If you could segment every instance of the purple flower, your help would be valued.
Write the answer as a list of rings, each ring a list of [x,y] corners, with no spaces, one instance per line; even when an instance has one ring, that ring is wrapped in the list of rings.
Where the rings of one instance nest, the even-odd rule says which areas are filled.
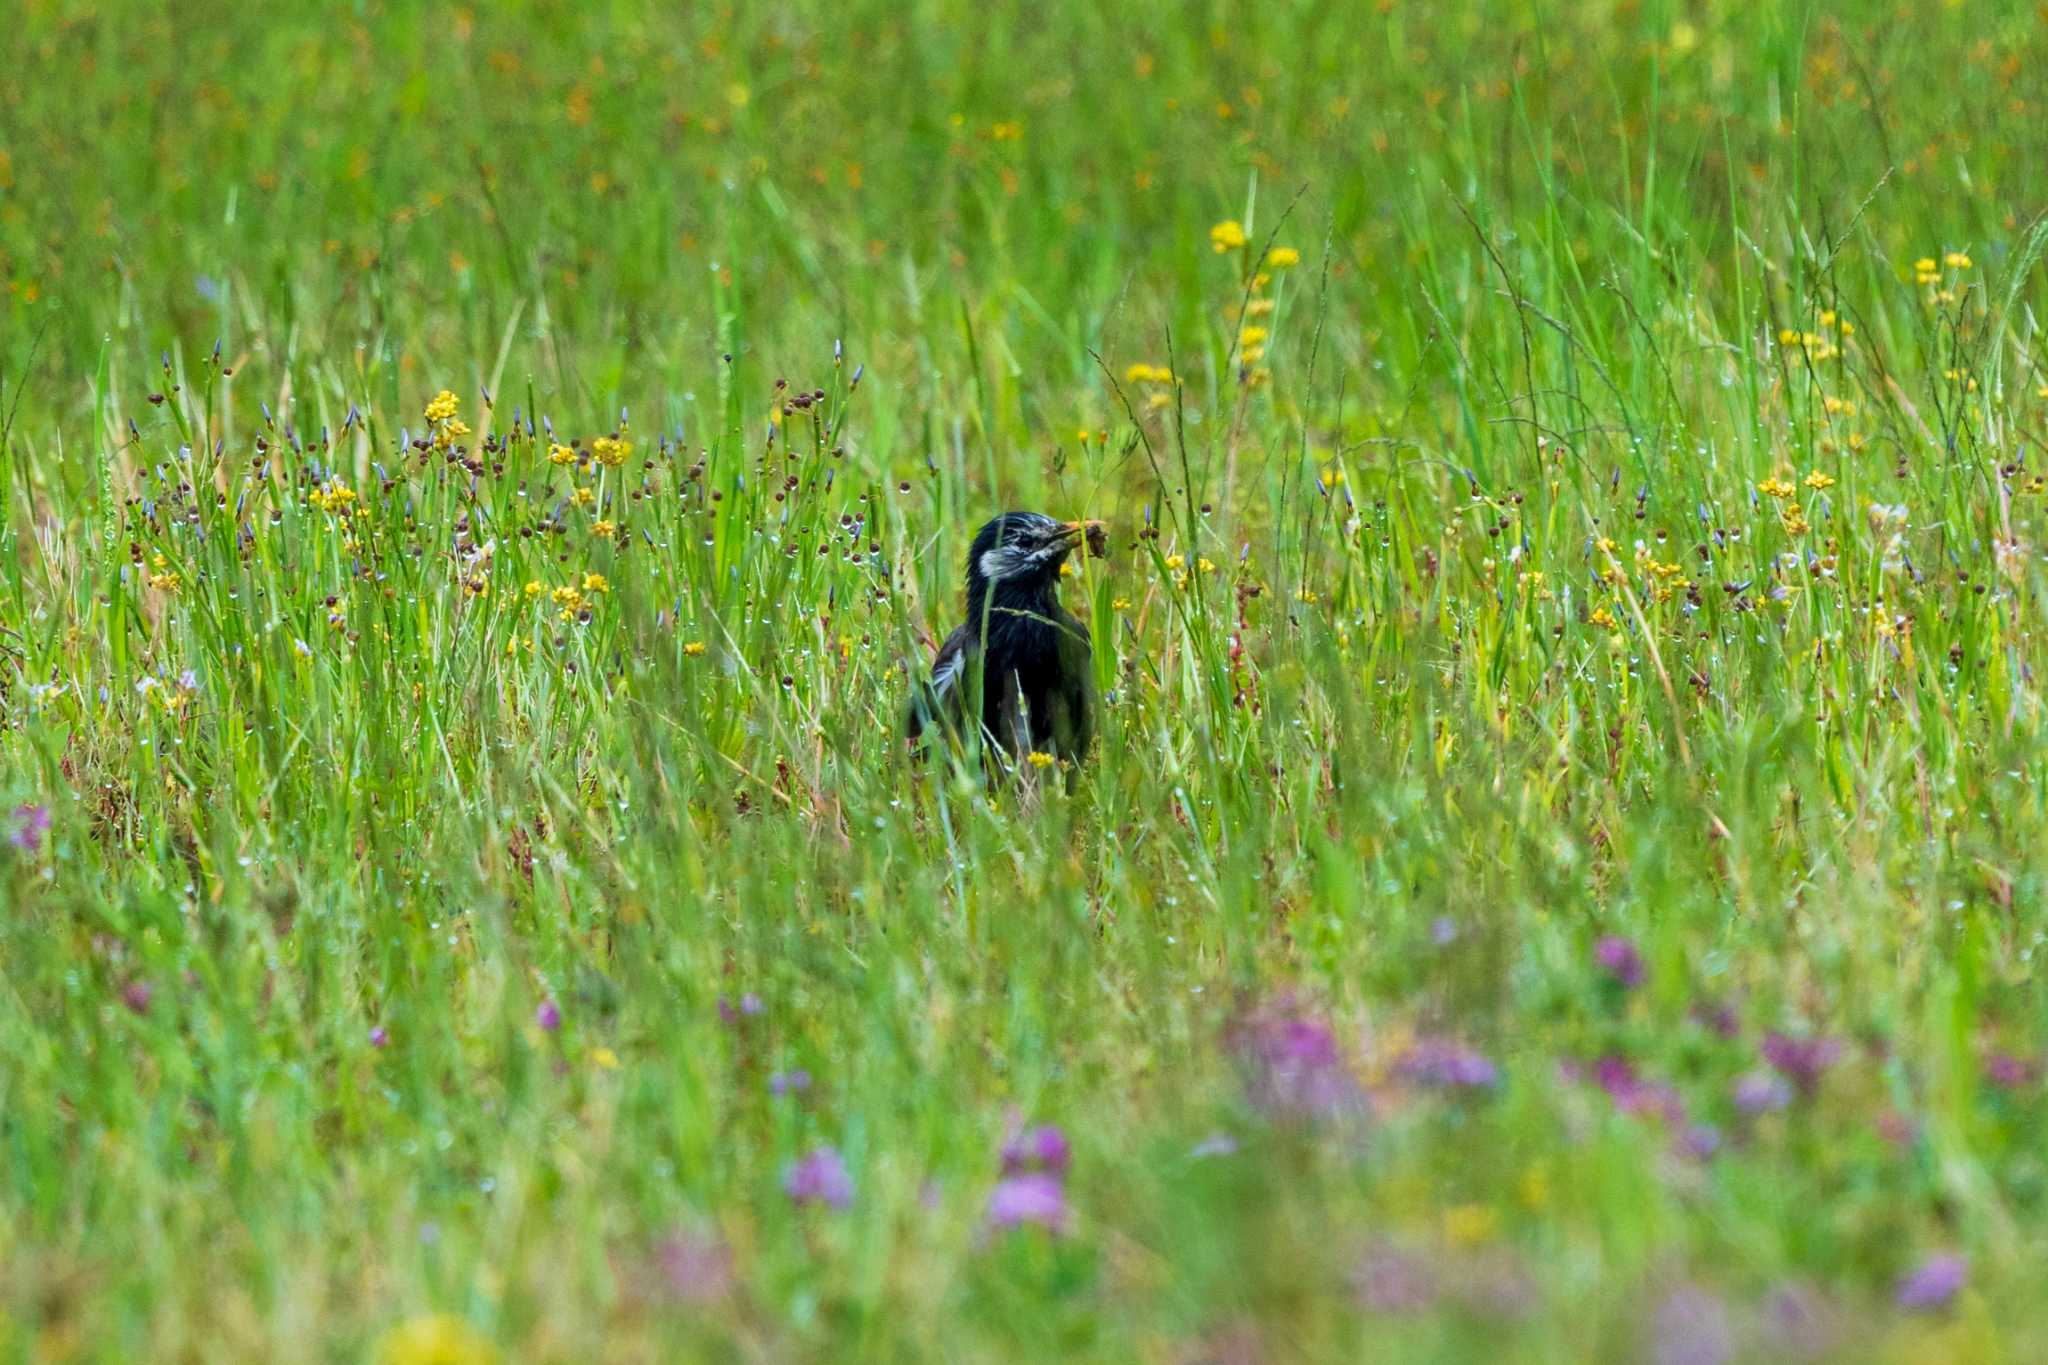
[[[535,1014],[535,1022],[543,1032],[554,1033],[560,1028],[562,1020],[560,1008],[554,999],[550,998],[542,1001],[537,1008]]]
[[[812,1082],[811,1074],[805,1069],[797,1068],[789,1071],[773,1073],[769,1079],[769,1087],[771,1094],[778,1097],[787,1094],[808,1091]]]
[[[1234,1027],[1232,1043],[1246,1075],[1248,1095],[1254,1106],[1274,1118],[1319,1118],[1362,1109],[1364,1097],[1355,1080],[1345,1068],[1334,1033],[1324,1022],[1284,1001],[1278,1007],[1257,1012]]]
[[[1070,1145],[1059,1126],[1046,1124],[1015,1131],[1003,1143],[1000,1153],[1004,1175],[1011,1176],[1035,1168],[1059,1178],[1065,1174],[1071,1159]]]
[[[1838,1059],[1842,1049],[1838,1040],[1823,1037],[1795,1038],[1773,1031],[1766,1035],[1761,1046],[1763,1059],[1783,1075],[1803,1095],[1812,1095],[1822,1076]]]
[[[1990,1054],[1984,1061],[1984,1075],[1993,1085],[2007,1089],[2020,1088],[2031,1084],[2038,1079],[2041,1070],[2039,1060],[2021,1058],[2002,1051]]]
[[[1709,1123],[1696,1123],[1687,1126],[1679,1136],[1678,1145],[1680,1151],[1694,1160],[1704,1162],[1710,1160],[1720,1149],[1723,1139],[1720,1129]]]
[[[24,803],[14,808],[13,815],[16,826],[8,836],[9,842],[23,854],[34,856],[39,852],[44,838],[51,825],[51,815],[46,805]]]
[[[1630,1061],[1618,1055],[1609,1054],[1597,1059],[1592,1070],[1592,1081],[1606,1092],[1619,1110],[1625,1113],[1653,1117],[1674,1126],[1684,1122],[1684,1107],[1678,1092],[1670,1084],[1642,1079]]]
[[[1782,1110],[1790,1104],[1792,1097],[1791,1087],[1782,1079],[1765,1072],[1750,1072],[1738,1079],[1733,1089],[1732,1099],[1737,1109],[1746,1115],[1754,1116],[1765,1112]]]
[[[1028,1224],[1040,1226],[1054,1232],[1064,1231],[1069,1215],[1061,1180],[1057,1175],[1043,1171],[1026,1171],[1005,1177],[996,1184],[990,1195],[986,1216],[988,1227],[1000,1231]]]
[[[747,1016],[757,1016],[763,1013],[765,1008],[763,1001],[757,993],[749,991],[742,995],[739,1006],[741,1014]]]
[[[1739,1031],[1739,1021],[1734,1009],[1725,1002],[1713,1000],[1700,1001],[1693,1007],[1691,1014],[1695,1021],[1710,1032],[1723,1039],[1734,1039]]]
[[[1388,1242],[1379,1242],[1368,1248],[1351,1271],[1349,1281],[1358,1302],[1367,1311],[1388,1315],[1403,1315],[1424,1312],[1434,1304],[1439,1292],[1436,1271],[1425,1258]]]
[[[133,1012],[139,1015],[146,1014],[149,1010],[153,994],[151,987],[144,981],[138,979],[129,982],[123,991],[122,998],[125,1005]]]
[[[1696,1286],[1683,1286],[1669,1293],[1656,1307],[1651,1327],[1652,1344],[1651,1359],[1658,1365],[1724,1365],[1734,1355],[1734,1337],[1725,1306],[1719,1298]]]
[[[821,1203],[836,1209],[846,1209],[854,1198],[853,1182],[839,1153],[828,1144],[815,1147],[785,1172],[784,1189],[790,1199],[799,1205]]]
[[[680,1230],[662,1240],[655,1248],[651,1258],[658,1285],[667,1296],[682,1303],[705,1304],[723,1299],[731,1290],[734,1277],[732,1252],[721,1238]]]
[[[1640,952],[1629,939],[1618,936],[1605,936],[1597,942],[1594,949],[1595,960],[1606,973],[1625,989],[1634,989],[1644,978],[1644,965]]]
[[[1819,1359],[1833,1349],[1838,1333],[1833,1312],[1825,1300],[1808,1285],[1792,1281],[1772,1291],[1761,1305],[1759,1327],[1772,1358],[1795,1361]]]
[[[368,1041],[374,1048],[383,1049],[388,1045],[388,1033],[385,1027],[380,1024],[371,1027],[368,1032]]]
[[[1432,920],[1430,927],[1431,941],[1438,947],[1447,947],[1459,937],[1459,928],[1455,919],[1448,915],[1441,915]]]
[[[1945,1252],[1930,1257],[1898,1281],[1893,1298],[1898,1307],[1909,1312],[1927,1312],[1945,1308],[1963,1287],[1968,1276],[1968,1261],[1960,1254]]]
[[[1425,1036],[1415,1040],[1394,1065],[1394,1074],[1416,1085],[1446,1089],[1491,1087],[1498,1082],[1498,1073],[1494,1064],[1481,1053],[1449,1039]]]

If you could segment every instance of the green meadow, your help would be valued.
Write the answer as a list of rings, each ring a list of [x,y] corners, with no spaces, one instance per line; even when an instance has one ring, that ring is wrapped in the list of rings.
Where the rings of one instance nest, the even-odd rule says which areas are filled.
[[[1767,5],[1666,0],[987,6],[935,0],[723,4],[15,0],[0,37],[0,1360],[229,1362],[948,1361],[2028,1362],[2048,1356],[2048,981],[2048,559],[2048,8],[1984,1]],[[904,706],[961,608],[968,540],[1009,508],[1106,521],[1108,554],[1070,560],[1061,601],[1089,624],[1102,707],[1086,762],[986,776],[979,745],[912,757]]]

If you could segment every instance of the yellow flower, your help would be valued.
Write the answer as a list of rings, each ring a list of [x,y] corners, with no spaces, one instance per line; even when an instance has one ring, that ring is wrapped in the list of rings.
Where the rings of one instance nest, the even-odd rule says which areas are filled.
[[[597,438],[592,444],[592,452],[596,459],[605,466],[615,468],[623,464],[633,449],[631,442],[617,438],[607,436]]]
[[[620,1061],[616,1053],[607,1046],[599,1046],[591,1049],[590,1058],[593,1064],[602,1070],[613,1071],[618,1070],[620,1066]]]
[[[1312,590],[1304,588],[1297,591],[1297,600],[1305,604],[1315,605],[1319,600],[1318,594]]]
[[[596,496],[592,490],[586,487],[580,487],[573,490],[569,499],[572,505],[579,507],[585,507],[593,505],[596,501]]]
[[[451,1314],[437,1314],[413,1318],[388,1331],[379,1342],[376,1358],[380,1365],[486,1365],[497,1358],[494,1348],[462,1319]]]
[[[432,398],[424,408],[424,418],[431,423],[439,423],[454,417],[459,408],[459,400],[452,392],[444,389]]]
[[[562,607],[566,610],[573,611],[584,605],[584,600],[580,592],[573,586],[562,586],[554,589],[551,594],[551,599],[555,605]]]
[[[1779,330],[1778,339],[1780,343],[1788,346],[1798,344],[1800,340],[1800,333],[1794,329],[1787,328]]]
[[[1857,408],[1853,401],[1841,399],[1832,395],[1823,397],[1823,404],[1825,411],[1831,414],[1853,415]]]
[[[1602,629],[1609,630],[1615,629],[1618,623],[1610,611],[1604,606],[1595,610],[1589,618],[1591,624]]]
[[[608,519],[599,519],[592,524],[593,534],[601,538],[609,538],[615,534],[617,528],[615,523]]]
[[[1245,246],[1248,238],[1243,227],[1237,220],[1225,220],[1212,227],[1209,234],[1213,250],[1219,254]]]
[[[548,457],[550,464],[565,466],[577,464],[580,460],[580,453],[571,447],[556,443],[550,443]]]
[[[693,640],[684,644],[683,651],[687,657],[695,657],[703,655],[707,649],[703,642]]]
[[[538,597],[544,590],[543,585],[537,580],[529,580],[524,586],[524,593],[529,598]]]
[[[1492,1207],[1482,1204],[1463,1204],[1445,1210],[1443,1217],[1444,1238],[1454,1246],[1472,1246],[1492,1239],[1497,1227],[1498,1215]]]
[[[1197,559],[1197,571],[1204,574],[1213,572],[1215,567],[1212,561],[1204,557]]]
[[[1963,252],[1953,251],[1946,254],[1943,259],[1946,265],[1957,270],[1967,270],[1971,268],[1972,264],[1971,258]]]
[[[1919,274],[1928,274],[1935,273],[1938,269],[1938,262],[1933,257],[1921,257],[1914,264],[1914,271]]]
[[[1120,612],[1126,611],[1130,608],[1131,604],[1128,598],[1118,597],[1112,600],[1112,610]]]
[[[1168,556],[1165,560],[1165,567],[1171,571],[1179,571],[1184,567],[1185,561],[1182,555],[1177,553]]]
[[[1769,496],[1780,498],[1790,498],[1796,491],[1796,487],[1787,481],[1771,475],[1757,484],[1757,490]]]
[[[602,573],[590,572],[585,575],[582,586],[585,592],[598,593],[608,592],[610,586],[607,579]]]
[[[1276,270],[1288,268],[1298,264],[1301,258],[1298,250],[1292,247],[1276,246],[1267,253],[1265,264],[1270,269]]]
[[[1032,751],[1028,756],[1028,761],[1034,768],[1043,769],[1052,766],[1055,760],[1051,754],[1040,751]]]
[[[1242,347],[1247,351],[1254,349],[1266,340],[1269,332],[1264,326],[1248,325],[1241,329],[1239,341]]]
[[[1832,487],[1836,481],[1833,477],[1820,471],[1816,470],[1807,475],[1803,482],[1806,487],[1817,491]]]

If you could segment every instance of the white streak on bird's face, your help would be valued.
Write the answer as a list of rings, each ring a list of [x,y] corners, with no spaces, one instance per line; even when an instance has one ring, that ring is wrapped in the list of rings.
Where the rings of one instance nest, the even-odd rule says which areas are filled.
[[[1002,542],[982,553],[976,564],[981,576],[991,583],[1043,574],[1072,549],[1072,542],[1061,523],[1045,517],[1024,518],[1012,516],[1005,527],[1006,535]]]

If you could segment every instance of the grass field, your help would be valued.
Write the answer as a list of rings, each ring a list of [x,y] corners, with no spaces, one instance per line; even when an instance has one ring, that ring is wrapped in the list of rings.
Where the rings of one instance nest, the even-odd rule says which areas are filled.
[[[0,1360],[382,1362],[751,1360],[2020,1362],[2048,1356],[2048,994],[2039,971],[2048,870],[2047,430],[2048,12],[2019,4],[1413,3],[997,7],[957,3],[248,5],[22,0],[0,36],[0,1113]],[[911,680],[957,621],[967,539],[1006,506],[1108,520],[1112,551],[1065,580],[1107,699],[1092,761],[1018,786],[907,758],[899,727]]]

